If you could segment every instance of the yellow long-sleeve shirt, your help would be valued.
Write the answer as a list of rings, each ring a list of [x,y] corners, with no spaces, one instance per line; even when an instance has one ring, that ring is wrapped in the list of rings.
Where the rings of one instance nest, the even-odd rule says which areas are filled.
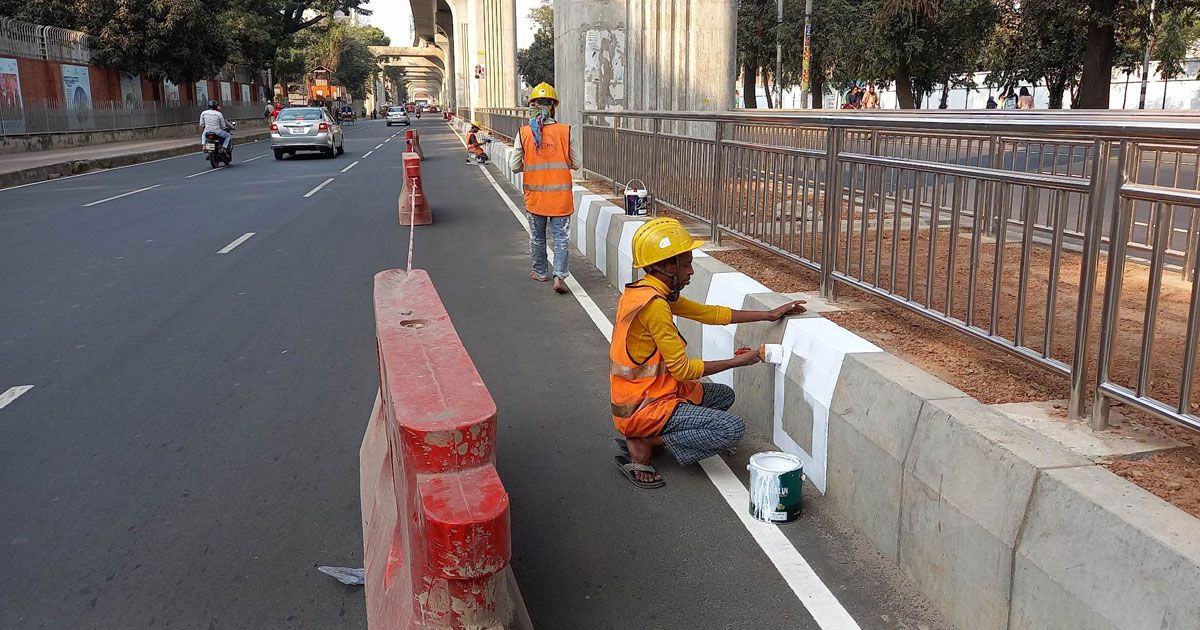
[[[641,310],[630,326],[627,336],[627,351],[634,362],[641,363],[654,354],[656,348],[662,353],[665,364],[673,377],[681,381],[699,379],[703,374],[703,360],[686,356],[685,344],[673,319],[673,315],[710,325],[724,325],[730,323],[732,312],[728,307],[706,305],[681,297],[677,301],[653,300]],[[669,292],[667,286],[656,278],[648,276],[639,283],[652,286],[664,296]]]

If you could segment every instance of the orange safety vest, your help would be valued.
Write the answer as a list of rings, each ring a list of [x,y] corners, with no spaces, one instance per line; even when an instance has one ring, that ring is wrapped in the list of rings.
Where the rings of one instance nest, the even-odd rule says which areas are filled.
[[[574,205],[569,157],[570,149],[570,126],[559,123],[545,125],[542,130],[542,145],[540,149],[536,148],[531,128],[527,124],[521,128],[519,134],[524,156],[524,169],[523,184],[526,207],[530,213],[541,216],[568,216],[573,213]]]
[[[611,405],[614,424],[621,434],[630,437],[646,437],[660,434],[678,404],[685,401],[699,404],[703,397],[702,384],[697,381],[678,381],[671,375],[659,350],[655,349],[654,354],[639,365],[629,355],[627,343],[629,329],[636,317],[652,300],[666,298],[654,287],[635,283],[627,286],[620,299],[610,350],[610,377]]]
[[[478,141],[475,133],[469,133],[467,142],[469,154],[470,153],[477,156],[486,153]]]

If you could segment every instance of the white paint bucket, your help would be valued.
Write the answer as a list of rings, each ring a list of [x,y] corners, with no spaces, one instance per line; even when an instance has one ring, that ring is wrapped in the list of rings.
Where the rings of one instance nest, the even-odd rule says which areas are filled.
[[[750,515],[761,522],[785,523],[797,520],[801,513],[801,497],[803,478],[803,464],[799,458],[787,453],[775,451],[758,453],[751,457],[748,467],[750,474]]]

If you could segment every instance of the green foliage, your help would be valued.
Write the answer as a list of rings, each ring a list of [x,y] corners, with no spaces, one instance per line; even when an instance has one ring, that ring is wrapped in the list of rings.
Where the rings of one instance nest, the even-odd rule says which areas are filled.
[[[231,39],[221,26],[223,3],[200,0],[82,0],[75,3],[84,30],[97,38],[91,49],[94,62],[155,78],[164,78],[181,83],[212,76],[228,61],[233,51]]]
[[[406,103],[408,100],[407,84],[408,80],[403,67],[399,66],[386,66],[384,70],[385,81],[390,92],[384,100],[391,99],[395,103]]]
[[[554,48],[553,8],[548,0],[543,0],[542,4],[531,9],[528,17],[538,28],[534,35],[534,39],[530,46],[517,52],[516,58],[517,72],[526,85],[533,86],[545,82],[553,84],[555,79]]]

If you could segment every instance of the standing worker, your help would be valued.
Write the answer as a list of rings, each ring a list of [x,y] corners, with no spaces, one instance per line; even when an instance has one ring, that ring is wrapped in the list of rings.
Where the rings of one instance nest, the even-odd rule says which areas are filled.
[[[682,465],[689,465],[734,447],[744,434],[745,426],[741,418],[728,412],[734,401],[734,392],[728,385],[699,382],[700,378],[738,367],[752,365],[762,360],[757,350],[738,350],[732,358],[707,361],[686,356],[686,344],[672,318],[676,316],[711,325],[772,321],[806,312],[801,299],[768,311],[745,311],[701,304],[679,296],[693,274],[692,251],[700,247],[678,220],[658,217],[640,226],[632,239],[633,266],[646,270],[646,277],[627,286],[619,301],[610,350],[611,411],[616,428],[626,438],[617,444],[628,453],[614,458],[620,471],[638,488],[660,488],[665,482],[650,464],[655,450],[663,447]]]
[[[530,97],[530,122],[521,128],[510,161],[511,170],[516,173],[524,172],[524,195],[530,222],[530,253],[532,265],[531,279],[542,283],[550,280],[546,250],[546,232],[549,227],[554,244],[554,290],[559,294],[567,293],[570,215],[574,212],[571,171],[579,168],[576,150],[569,125],[559,123],[554,119],[559,100],[553,86],[544,82],[533,88]]]

